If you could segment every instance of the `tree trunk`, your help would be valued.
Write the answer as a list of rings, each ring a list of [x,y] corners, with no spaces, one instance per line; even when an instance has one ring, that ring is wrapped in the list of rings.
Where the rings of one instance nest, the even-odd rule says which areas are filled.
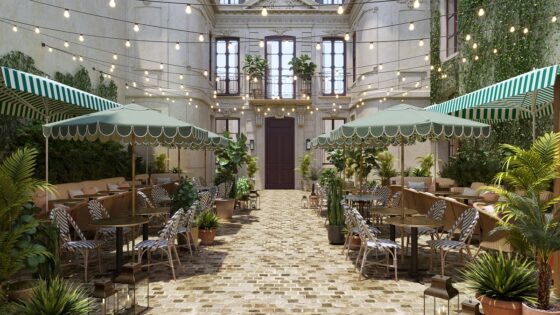
[[[550,297],[551,279],[552,274],[550,266],[547,259],[541,258],[537,258],[538,280],[538,309],[548,310]]]

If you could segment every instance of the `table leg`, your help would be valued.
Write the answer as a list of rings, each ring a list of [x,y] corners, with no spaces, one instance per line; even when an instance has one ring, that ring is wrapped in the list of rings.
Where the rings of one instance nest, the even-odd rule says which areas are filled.
[[[409,275],[412,277],[417,277],[418,275],[418,228],[416,227],[411,227],[411,255],[410,266]]]
[[[115,271],[116,275],[119,275],[121,271],[122,267],[123,259],[123,228],[121,227],[117,227],[116,230],[116,262]]]
[[[149,236],[149,225],[150,224],[146,223],[144,225],[143,223],[142,229],[143,239],[144,241],[148,240]]]
[[[396,235],[396,227],[393,225],[389,225],[390,229],[390,240],[395,241]]]

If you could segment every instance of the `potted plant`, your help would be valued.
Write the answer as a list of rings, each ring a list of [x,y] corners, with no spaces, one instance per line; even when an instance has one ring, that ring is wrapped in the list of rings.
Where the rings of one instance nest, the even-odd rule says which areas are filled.
[[[216,235],[216,231],[219,226],[219,220],[217,216],[213,212],[209,211],[204,211],[200,213],[196,220],[196,224],[199,229],[199,236],[203,245],[212,245]]]
[[[311,193],[309,197],[309,204],[310,208],[316,208],[318,204],[318,198],[315,192],[315,185],[318,180],[319,180],[321,172],[322,171],[318,168],[311,167],[309,171],[308,179],[312,182],[311,187]]]
[[[89,298],[87,292],[80,285],[56,277],[49,281],[41,280],[34,291],[30,300],[13,303],[7,307],[9,313],[25,315],[43,314],[62,315],[84,315],[94,311],[93,301]]]
[[[242,201],[247,201],[248,199],[249,194],[252,188],[252,185],[249,179],[245,177],[239,178],[236,184],[236,199]]]
[[[0,216],[0,303],[5,297],[5,290],[11,285],[7,282],[23,269],[35,271],[40,264],[45,262],[50,255],[49,251],[43,246],[34,242],[34,236],[37,231],[40,222],[33,217],[37,212],[37,208],[32,203],[28,202],[31,198],[34,191],[40,189],[49,189],[48,185],[44,182],[33,179],[37,150],[29,148],[25,148],[17,150],[5,159],[0,166]],[[24,296],[28,296],[36,282],[26,281],[12,284],[11,296],[22,297],[15,295],[14,288],[23,290]]]
[[[228,194],[228,198],[219,198],[215,200],[216,209],[219,217],[228,219],[232,217],[235,205],[236,179],[239,169],[246,162],[247,154],[246,136],[241,133],[235,141],[229,141],[227,146],[216,150],[216,157],[218,162],[218,166],[216,170],[215,183],[217,185],[224,183],[232,183],[232,188]],[[228,133],[224,136],[228,137]]]
[[[328,226],[328,235],[329,243],[339,245],[344,243],[345,239],[343,233],[344,225],[343,208],[341,204],[343,196],[342,190],[343,182],[340,177],[332,177],[327,184],[327,209],[329,225]]]
[[[248,178],[252,181],[252,185],[254,188],[256,184],[255,175],[258,170],[257,159],[257,157],[255,156],[249,155],[248,154],[246,158],[247,174]]]
[[[315,73],[317,65],[311,61],[311,57],[307,54],[303,54],[299,57],[295,57],[289,62],[290,68],[297,77],[300,85],[300,93],[303,95],[311,95],[311,81],[312,77]]]
[[[560,197],[556,197],[546,201],[539,200],[541,193],[549,188],[553,180],[559,177],[560,159],[560,133],[548,133],[534,141],[530,149],[525,149],[511,145],[502,145],[502,149],[507,152],[504,162],[504,171],[496,174],[494,186],[484,188],[500,195],[504,201],[498,202],[495,208],[502,219],[495,230],[508,232],[508,240],[518,252],[534,259],[537,271],[537,296],[536,303],[523,303],[523,314],[529,315],[538,314],[560,314],[559,309],[552,309],[550,302],[551,279],[552,275],[551,263],[552,253],[560,250],[560,217],[558,211],[555,207],[560,201]],[[503,186],[509,187],[512,191],[506,190]]]
[[[534,303],[536,300],[537,286],[534,278],[536,270],[533,262],[528,259],[518,256],[511,256],[499,251],[497,254],[487,253],[483,253],[476,259],[468,263],[462,273],[463,278],[466,280],[468,288],[475,292],[477,298],[482,304],[485,314],[490,315],[522,315],[522,302]]]
[[[391,153],[387,151],[383,151],[377,155],[377,159],[379,167],[378,172],[379,177],[381,177],[381,186],[389,186],[391,177],[397,176],[397,171],[394,167],[395,159]]]
[[[266,59],[258,55],[253,55],[247,54],[245,56],[243,69],[249,81],[249,90],[251,94],[254,98],[262,98],[262,79],[265,75],[268,67],[268,63]]]
[[[299,158],[300,165],[299,166],[296,170],[300,172],[302,177],[302,181],[301,182],[302,186],[302,190],[307,191],[307,181],[311,165],[311,158],[309,154],[304,154],[303,156]]]
[[[186,209],[190,208],[193,204],[193,203],[199,199],[198,192],[190,180],[184,180],[179,183],[180,184],[176,187],[175,192],[172,196],[171,210],[172,214],[181,208]]]

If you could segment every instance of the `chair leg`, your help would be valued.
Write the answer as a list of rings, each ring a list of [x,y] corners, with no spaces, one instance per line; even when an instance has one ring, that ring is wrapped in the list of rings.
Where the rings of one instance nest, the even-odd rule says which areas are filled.
[[[173,279],[176,280],[175,272],[174,267],[171,251],[169,246],[168,245],[167,250],[168,260],[172,270]]]
[[[441,251],[440,249],[441,265],[441,275],[444,276],[445,262],[445,256],[443,248]]]
[[[180,260],[176,246],[173,246],[173,251],[175,254],[175,256],[179,264],[179,266],[182,266],[182,264]]]
[[[88,255],[89,251],[87,249],[83,252],[84,260],[84,269],[85,267],[84,276],[84,282],[88,283],[87,282],[87,278],[88,264]]]
[[[430,263],[429,268],[430,272],[433,272],[433,255],[435,251],[435,249],[431,247],[430,248]]]
[[[368,249],[365,249],[362,260],[361,266],[359,272],[359,280],[361,280],[363,274],[363,270],[367,257],[367,255],[369,251]]]
[[[398,281],[398,266],[397,259],[398,255],[397,252],[397,248],[394,249],[393,260],[393,264],[395,277],[395,281]]]
[[[186,234],[184,234],[184,236],[186,239],[187,244],[190,254],[191,258],[193,258],[193,253],[191,244],[190,235],[189,237],[190,232],[186,232]]]

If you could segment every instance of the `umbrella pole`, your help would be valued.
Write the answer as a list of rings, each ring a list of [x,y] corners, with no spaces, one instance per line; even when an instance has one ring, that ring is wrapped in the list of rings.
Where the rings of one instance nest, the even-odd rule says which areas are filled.
[[[177,147],[178,151],[178,161],[177,168],[180,169],[181,169],[181,149],[178,145]]]
[[[405,199],[404,192],[404,145],[404,137],[401,136],[400,160],[401,178],[401,216],[404,221],[404,203]]]
[[[146,165],[145,166],[146,170],[146,174],[149,174],[149,146],[146,146],[146,163],[145,161]]]
[[[436,191],[437,175],[437,148],[438,142],[434,141],[435,142],[432,142],[434,149],[433,158],[434,156],[434,165],[433,169],[434,173],[433,177],[434,191]]]
[[[131,144],[131,152],[132,178],[132,203],[131,201],[132,207],[132,215],[135,216],[135,209],[136,189],[136,178],[135,169],[136,165],[135,160],[135,145],[134,140],[135,142],[135,137],[134,133],[132,133]]]

